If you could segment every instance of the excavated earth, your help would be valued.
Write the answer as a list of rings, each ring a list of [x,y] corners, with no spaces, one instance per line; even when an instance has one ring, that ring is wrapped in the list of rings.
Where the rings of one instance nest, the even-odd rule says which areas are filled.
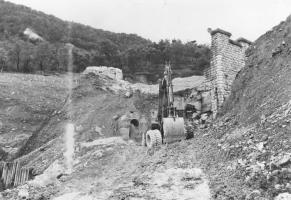
[[[143,116],[148,129],[151,118],[151,110],[157,108],[157,94],[143,93],[144,87],[135,91],[122,87],[122,83],[116,85],[113,80],[91,74],[77,78],[71,94],[66,93],[67,97],[62,106],[53,113],[50,118],[40,131],[34,133],[21,148],[17,158],[24,166],[33,168],[33,173],[36,177],[25,185],[14,188],[7,189],[1,193],[3,199],[17,199],[23,197],[33,199],[174,199],[191,199],[195,197],[199,199],[210,199],[210,191],[207,178],[201,169],[191,146],[186,141],[166,146],[150,151],[143,147],[137,137],[138,142],[125,140],[118,135],[118,126],[116,126],[116,119],[123,118],[124,114],[133,113],[137,116]],[[69,173],[65,170],[66,162],[64,155],[65,150],[64,131],[67,123],[73,123],[75,127],[75,145],[73,172]]]
[[[143,115],[149,123],[151,109],[156,107],[157,99],[155,95],[144,94],[140,91],[122,91],[116,92],[111,85],[104,86],[104,81],[95,76],[78,79],[72,93],[62,106],[54,112],[42,130],[34,133],[22,148],[24,156],[18,158],[26,165],[34,168],[35,179],[20,187],[5,190],[1,194],[2,199],[18,199],[26,196],[32,199],[53,199],[57,200],[72,199],[182,199],[259,200],[289,200],[291,195],[291,70],[291,16],[286,21],[282,22],[257,40],[246,53],[248,58],[246,67],[239,72],[232,87],[232,93],[225,103],[216,120],[207,124],[207,128],[199,129],[188,121],[186,129],[194,133],[194,138],[171,144],[150,151],[135,142],[121,139],[120,135],[115,135],[113,119],[130,111]],[[67,173],[65,168],[63,131],[65,126],[68,122],[74,123],[76,130],[76,139],[73,169],[72,173]]]

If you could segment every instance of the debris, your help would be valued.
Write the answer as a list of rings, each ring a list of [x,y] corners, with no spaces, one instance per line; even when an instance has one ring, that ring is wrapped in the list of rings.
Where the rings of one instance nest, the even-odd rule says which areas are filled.
[[[254,200],[256,198],[261,196],[261,192],[258,190],[254,190],[249,194],[247,195],[246,200]]]
[[[80,132],[79,133],[83,131],[84,129],[82,125],[79,125],[75,127],[76,132]]]
[[[115,115],[115,117],[114,115],[112,119],[114,120],[117,120],[120,116],[121,115]]]
[[[290,200],[291,198],[291,194],[289,193],[283,193],[279,194],[278,196],[276,196],[274,200]]]
[[[121,137],[109,137],[111,138],[98,139],[91,142],[81,143],[81,147],[90,147],[102,145],[104,146],[108,146],[116,144],[126,144],[124,140],[123,141]]]
[[[277,166],[281,166],[286,164],[291,161],[291,154],[287,154],[285,155],[279,159],[279,160],[276,164]]]
[[[102,132],[102,128],[101,128],[98,126],[95,127],[95,132],[102,136],[103,136]]]
[[[22,199],[29,199],[28,185],[23,185],[25,186],[20,187],[18,193],[19,198]]]
[[[128,90],[125,94],[125,97],[130,98],[132,95],[133,94],[129,91]]]
[[[259,151],[263,151],[264,147],[264,142],[259,142],[261,143],[256,144],[256,146]]]

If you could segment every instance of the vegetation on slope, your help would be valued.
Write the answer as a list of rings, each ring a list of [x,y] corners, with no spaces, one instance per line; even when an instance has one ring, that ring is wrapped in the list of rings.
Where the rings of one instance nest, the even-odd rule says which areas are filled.
[[[68,52],[69,44],[74,45],[73,52],[73,71],[78,72],[83,71],[86,66],[111,66],[121,68],[126,72],[131,74],[137,72],[153,72],[162,71],[165,61],[171,61],[174,68],[181,71],[180,75],[186,75],[201,74],[203,69],[209,65],[209,48],[204,45],[199,45],[194,42],[183,43],[179,40],[162,40],[157,43],[152,42],[134,34],[114,33],[72,22],[68,22],[47,14],[33,10],[27,7],[0,0],[0,71],[14,71],[32,73],[38,71],[54,71],[61,72],[67,70],[68,60]],[[28,28],[41,37],[41,39],[36,40],[29,39],[24,32]]]

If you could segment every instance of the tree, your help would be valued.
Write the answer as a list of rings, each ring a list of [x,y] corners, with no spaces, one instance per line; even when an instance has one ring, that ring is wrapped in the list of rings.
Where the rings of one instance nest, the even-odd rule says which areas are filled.
[[[68,54],[68,50],[69,52],[68,48],[65,47],[67,46],[62,45],[58,48],[57,52],[57,56],[56,59],[57,57],[58,67],[58,71],[67,71],[68,59],[69,55]]]
[[[89,56],[88,52],[86,51],[74,48],[73,51],[73,62],[74,68],[73,66],[73,71],[78,72],[80,72],[84,70],[89,64],[90,59]]]
[[[16,66],[16,71],[20,72],[20,61],[21,57],[20,59],[21,53],[21,47],[23,43],[22,41],[18,40],[15,43],[15,44],[13,48],[9,53],[9,58],[11,63]]]
[[[37,69],[41,71],[50,71],[55,68],[56,62],[56,58],[54,52],[54,46],[50,44],[47,42],[41,42],[36,48],[35,57],[37,65]]]
[[[27,73],[29,73],[34,72],[34,68],[33,64],[34,58],[34,45],[28,42],[24,43],[21,49],[20,58],[22,66],[22,72]]]
[[[115,64],[116,59],[118,56],[119,55],[118,46],[109,40],[105,40],[100,43],[100,53],[104,55],[104,64],[107,66],[114,66]]]
[[[7,63],[8,58],[8,54],[6,50],[4,48],[0,48],[0,71],[1,73],[4,69],[5,70]]]

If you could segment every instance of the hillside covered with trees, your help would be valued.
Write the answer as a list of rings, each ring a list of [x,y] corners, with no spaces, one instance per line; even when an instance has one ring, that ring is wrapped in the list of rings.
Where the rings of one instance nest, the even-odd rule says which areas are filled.
[[[114,33],[94,28],[77,23],[64,21],[56,17],[37,11],[31,9],[27,7],[0,0],[0,71],[12,71],[28,73],[45,72],[63,72],[67,71],[69,54],[69,50],[72,46],[73,68],[73,72],[81,72],[88,66],[110,66],[120,68],[127,74],[132,75],[136,73],[147,72],[157,74],[161,73],[165,62],[170,61],[175,72],[176,76],[200,75],[205,67],[209,66],[209,60],[210,52],[208,47],[204,45],[199,45],[195,42],[182,43],[180,40],[162,40],[157,43],[148,40],[134,34]],[[30,37],[25,33],[27,28],[40,37],[36,39]]]

